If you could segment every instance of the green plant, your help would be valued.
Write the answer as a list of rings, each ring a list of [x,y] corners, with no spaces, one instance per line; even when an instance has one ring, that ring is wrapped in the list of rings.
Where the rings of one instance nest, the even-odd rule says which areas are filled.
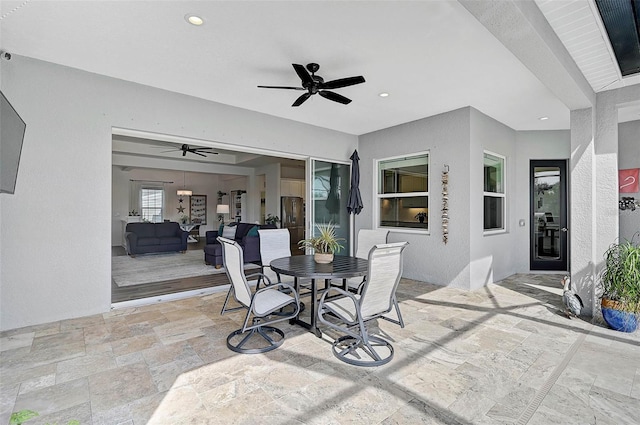
[[[268,214],[265,219],[265,223],[268,224],[274,225],[280,222],[280,218],[276,215]]]
[[[340,242],[345,241],[345,239],[336,237],[336,226],[331,222],[324,224],[318,224],[316,225],[319,235],[299,242],[300,249],[313,248],[316,253],[329,253],[327,254],[338,253],[343,248]]]
[[[427,213],[425,212],[420,212],[416,214],[415,219],[421,219],[419,218],[425,219],[427,217]]]
[[[137,209],[134,209],[129,212],[129,216],[139,216],[139,213],[135,210]]]
[[[25,409],[12,413],[9,424],[10,425],[20,425],[24,422],[29,420],[40,415],[37,412]],[[70,420],[66,425],[80,425],[80,422],[76,420]],[[56,425],[55,423],[51,425]]]
[[[616,309],[627,312],[636,314],[640,314],[640,246],[638,242],[628,241],[619,243],[615,243],[610,246],[604,254],[605,260],[605,266],[601,274],[600,279],[602,287],[602,297],[617,303]]]

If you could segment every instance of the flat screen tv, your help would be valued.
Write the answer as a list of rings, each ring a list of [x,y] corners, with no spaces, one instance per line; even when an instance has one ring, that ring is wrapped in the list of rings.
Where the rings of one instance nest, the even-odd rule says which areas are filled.
[[[0,193],[15,193],[15,189],[22,146],[26,128],[26,124],[1,91],[0,92]]]

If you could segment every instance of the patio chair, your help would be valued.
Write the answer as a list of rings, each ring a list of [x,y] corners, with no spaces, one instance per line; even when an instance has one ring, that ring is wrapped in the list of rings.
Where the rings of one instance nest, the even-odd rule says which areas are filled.
[[[223,262],[231,287],[223,306],[221,314],[247,308],[247,313],[241,328],[228,335],[227,340],[227,347],[233,351],[241,353],[251,354],[268,352],[278,347],[283,343],[285,336],[283,331],[270,325],[293,318],[299,313],[299,296],[292,286],[284,283],[270,283],[269,278],[259,273],[245,276],[244,270],[243,251],[237,242],[221,237],[217,237],[223,248]],[[252,293],[247,278],[263,279],[267,280],[269,285]],[[273,319],[268,317],[290,304],[294,306],[292,313],[285,315],[279,315]],[[232,292],[235,299],[241,306],[227,309],[229,297]],[[279,289],[289,289],[289,294],[284,293]],[[250,325],[249,318],[253,318]]]
[[[295,279],[290,276],[283,276],[273,271],[269,266],[274,259],[291,256],[290,231],[286,229],[264,229],[258,230],[260,241],[260,250],[262,273],[270,279],[271,283],[277,282],[282,283],[286,283],[293,286]],[[309,283],[299,279],[298,283],[299,285],[298,292],[299,296],[307,295],[299,292],[299,287],[307,287]],[[300,304],[300,312],[304,311],[305,305],[302,301]],[[261,283],[259,280],[258,287]]]
[[[388,230],[375,229],[377,230],[369,229],[360,229],[358,232],[357,243],[357,247],[355,256],[366,260],[372,247],[378,244],[386,244],[389,232]],[[366,276],[362,278],[354,278],[348,279],[347,284],[349,290],[359,293],[366,278]]]
[[[283,276],[274,272],[269,266],[273,259],[291,256],[290,239],[290,233],[288,229],[267,229],[258,231],[260,242],[260,251],[262,270],[263,275],[268,276],[272,282],[283,282]],[[285,275],[285,282],[292,284],[294,279]]]
[[[368,321],[378,318],[382,318],[394,308],[396,290],[402,275],[402,252],[408,244],[406,241],[396,243],[375,245],[370,251],[368,257],[368,271],[366,280],[360,294],[354,294],[349,291],[334,287],[323,293],[318,308],[318,319],[321,323],[342,333],[347,334],[338,338],[333,342],[332,351],[337,358],[349,364],[360,366],[378,366],[388,363],[393,357],[394,352],[393,347],[389,342],[382,338],[369,334],[366,325]],[[339,298],[326,298],[336,292],[343,296]]]

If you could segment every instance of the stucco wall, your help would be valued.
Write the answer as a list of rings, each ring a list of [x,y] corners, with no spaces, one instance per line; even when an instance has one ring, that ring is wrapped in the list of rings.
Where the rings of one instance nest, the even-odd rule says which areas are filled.
[[[640,120],[637,120],[618,124],[618,138],[619,146],[618,169],[640,168]],[[640,210],[636,209],[636,211],[625,210],[620,212],[619,231],[620,240],[631,240],[636,232],[640,232]],[[623,196],[631,196],[636,199],[640,199],[640,193],[628,193],[624,194],[620,194],[620,198]],[[637,235],[636,240],[640,239]]]
[[[230,147],[245,146],[344,161],[358,145],[358,139],[354,136],[111,78],[15,55],[11,62],[2,65],[2,88],[27,124],[15,196],[3,194],[0,206],[2,267],[0,274],[0,330],[105,312],[110,309],[111,284],[112,182],[111,127],[131,129],[229,143]]]
[[[470,289],[476,289],[511,275],[514,271],[513,262],[514,255],[522,255],[513,251],[513,208],[516,198],[515,184],[513,179],[515,168],[515,144],[516,132],[503,124],[472,108],[471,109],[470,134],[470,177],[469,181],[470,191],[469,205],[470,211],[470,240],[471,244],[470,257],[471,270],[470,275]],[[484,188],[484,150],[506,156],[506,212],[505,219],[506,231],[498,234],[484,234],[483,194]]]
[[[430,154],[429,185],[429,235],[391,232],[389,241],[407,241],[411,244],[405,249],[404,265],[404,277],[442,285],[446,285],[468,289],[470,280],[469,259],[470,248],[469,241],[470,222],[469,217],[469,124],[471,108],[467,107],[360,136],[360,150],[361,189],[364,206],[374,205],[377,184],[374,160],[428,150]],[[449,241],[446,245],[442,242],[441,213],[442,198],[441,191],[441,173],[445,164],[449,165]],[[374,226],[372,209],[366,207],[356,218],[356,231],[362,228],[370,228]]]
[[[530,271],[530,192],[529,169],[531,160],[553,160],[557,159],[569,160],[571,152],[571,135],[569,130],[558,130],[554,131],[516,131],[515,168],[513,177],[514,181],[514,202],[512,210],[510,231],[513,235],[513,251],[517,253],[513,259],[515,272],[526,273]],[[525,226],[519,226],[519,219],[525,220]],[[567,170],[567,179],[569,176],[569,170]]]

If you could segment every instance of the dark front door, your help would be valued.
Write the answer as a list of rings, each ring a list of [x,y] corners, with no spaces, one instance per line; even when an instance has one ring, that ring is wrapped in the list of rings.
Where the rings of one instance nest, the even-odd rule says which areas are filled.
[[[566,168],[566,160],[531,160],[530,165],[530,221],[531,225],[530,236],[530,270],[556,270],[563,271],[567,270],[568,256],[567,193]]]

